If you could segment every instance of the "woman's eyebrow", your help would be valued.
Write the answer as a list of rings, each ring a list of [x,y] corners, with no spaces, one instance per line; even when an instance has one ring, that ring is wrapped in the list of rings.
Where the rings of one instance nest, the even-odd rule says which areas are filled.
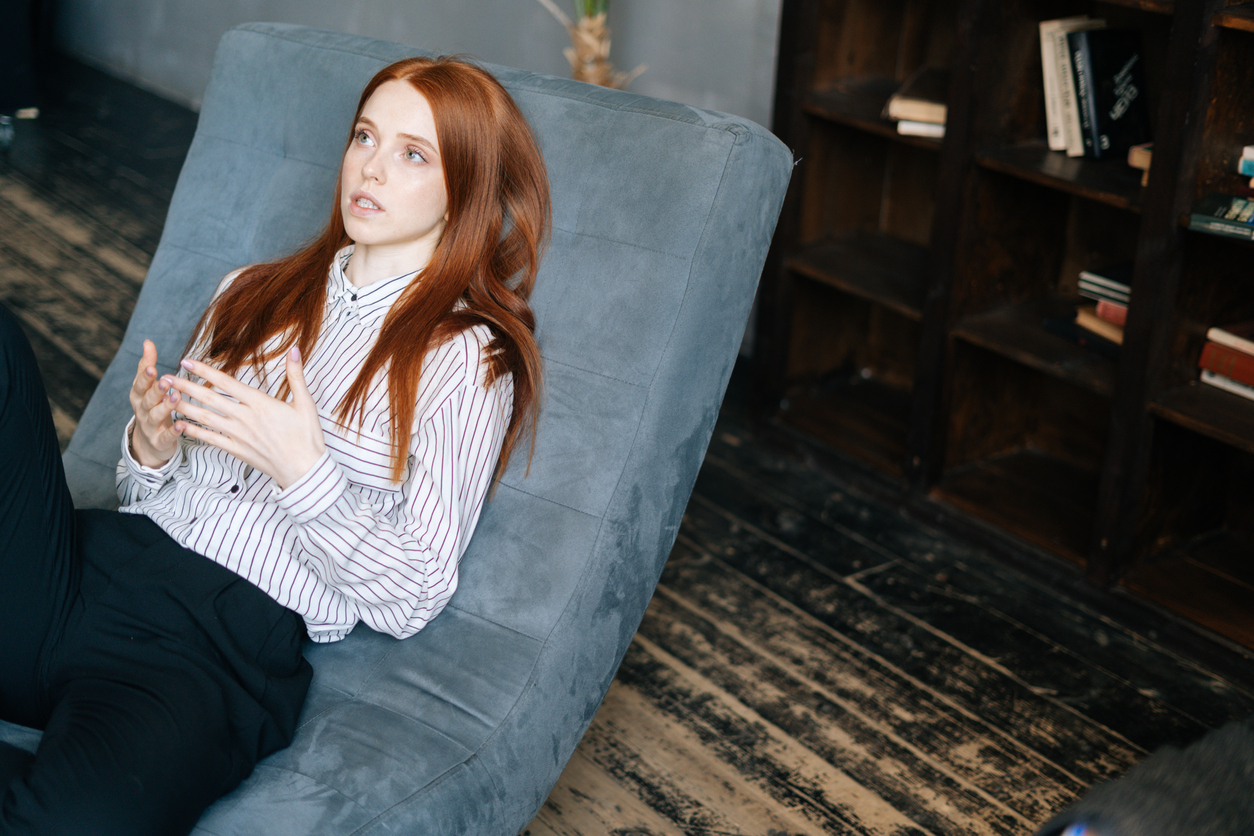
[[[438,153],[435,144],[423,137],[405,133],[398,133],[398,136],[405,139],[425,146],[434,152]]]

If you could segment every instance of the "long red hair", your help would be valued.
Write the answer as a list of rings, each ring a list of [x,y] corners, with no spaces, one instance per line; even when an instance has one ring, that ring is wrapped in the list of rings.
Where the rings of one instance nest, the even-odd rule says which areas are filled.
[[[499,477],[521,437],[533,438],[541,380],[541,359],[534,337],[534,316],[528,303],[548,233],[551,213],[548,181],[543,159],[525,118],[499,82],[484,69],[461,59],[414,57],[379,70],[363,90],[345,144],[372,93],[387,81],[404,80],[425,97],[433,112],[448,198],[448,223],[429,264],[394,303],[383,321],[379,337],[338,409],[337,420],[346,426],[362,421],[372,378],[386,368],[393,430],[393,480],[403,478],[424,354],[468,327],[484,323],[493,333],[487,352],[487,385],[507,374],[513,375],[513,408],[498,466]],[[303,358],[312,356],[324,313],[328,270],[336,253],[349,243],[340,210],[341,191],[338,176],[332,213],[325,230],[305,248],[287,257],[246,268],[203,314],[190,343],[205,346],[204,358],[231,375],[246,365],[258,366],[298,345]],[[285,335],[269,353],[263,350],[266,341],[278,334]]]

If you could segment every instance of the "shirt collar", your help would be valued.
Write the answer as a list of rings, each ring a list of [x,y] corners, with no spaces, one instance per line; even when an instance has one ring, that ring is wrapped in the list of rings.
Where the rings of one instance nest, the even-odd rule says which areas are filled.
[[[328,278],[328,302],[335,310],[355,314],[364,324],[374,327],[379,327],[391,306],[420,271],[416,270],[394,277],[377,281],[363,288],[354,287],[344,274],[355,247],[350,244],[339,251],[333,259]]]

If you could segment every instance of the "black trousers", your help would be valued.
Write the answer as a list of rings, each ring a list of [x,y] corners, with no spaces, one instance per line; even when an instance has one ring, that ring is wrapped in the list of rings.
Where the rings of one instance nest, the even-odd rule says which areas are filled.
[[[0,718],[45,731],[35,756],[0,742],[0,835],[187,834],[208,805],[242,781],[260,758],[289,744],[312,671],[301,655],[304,623],[248,582],[210,560],[178,545],[147,517],[102,511],[74,511],[66,483],[44,389],[28,343],[10,312],[0,306]]]

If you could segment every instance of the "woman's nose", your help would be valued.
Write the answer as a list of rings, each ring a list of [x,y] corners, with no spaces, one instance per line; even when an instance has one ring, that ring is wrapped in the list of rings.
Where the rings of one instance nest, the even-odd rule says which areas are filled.
[[[380,163],[378,156],[375,154],[371,154],[365,160],[362,167],[362,172],[365,177],[381,182],[383,178],[383,167]]]

